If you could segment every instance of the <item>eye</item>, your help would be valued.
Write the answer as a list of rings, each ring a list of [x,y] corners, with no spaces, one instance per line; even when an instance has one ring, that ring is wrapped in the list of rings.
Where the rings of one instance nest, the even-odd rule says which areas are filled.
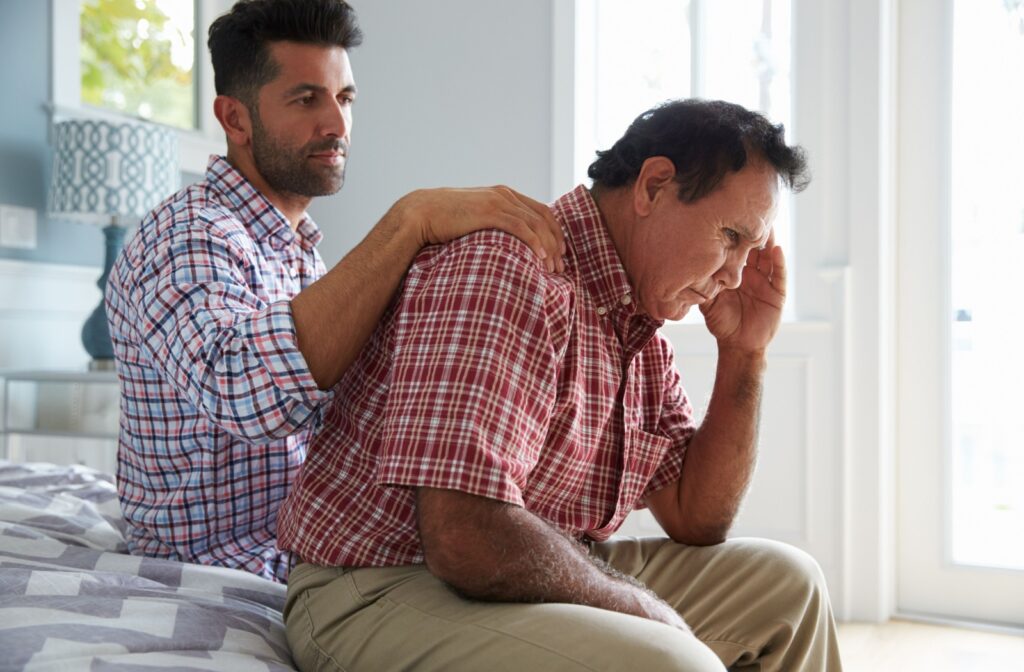
[[[741,237],[739,233],[733,229],[729,228],[725,228],[724,232],[731,244],[738,244]]]
[[[314,95],[306,95],[299,98],[295,101],[298,105],[303,106],[310,106],[314,101]]]
[[[355,97],[352,95],[343,95],[339,97],[343,104],[349,105],[353,105],[355,102]]]

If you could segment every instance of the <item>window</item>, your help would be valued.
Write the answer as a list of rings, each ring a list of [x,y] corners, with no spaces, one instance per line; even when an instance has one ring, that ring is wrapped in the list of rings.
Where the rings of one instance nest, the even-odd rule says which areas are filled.
[[[53,121],[69,118],[103,118],[116,121],[126,116],[176,126],[179,130],[179,160],[182,171],[203,175],[210,154],[223,154],[226,150],[221,129],[212,112],[212,101],[215,96],[212,67],[204,43],[196,44],[192,36],[206,34],[210,22],[230,8],[233,0],[51,0],[52,32],[52,77],[51,112]]]
[[[693,97],[728,100],[763,113],[774,122],[786,125],[788,139],[792,143],[791,58],[791,0],[577,0],[575,4],[573,70],[575,81],[573,160],[573,183],[589,183],[586,172],[597,151],[613,145],[637,114],[667,99]],[[776,242],[791,251],[790,194],[782,190],[775,225]],[[792,319],[793,300],[787,301],[787,319]],[[700,320],[699,311],[690,311],[690,318]],[[794,285],[791,266],[790,287]]]
[[[1021,393],[1024,360],[1019,353],[1021,330],[1019,263],[1024,250],[1024,169],[1015,159],[1024,149],[1024,129],[1019,121],[1024,89],[1019,73],[1024,65],[1024,4],[1017,0],[903,0],[900,5],[899,168],[897,407],[899,502],[898,607],[902,612],[1019,626],[1024,620],[1024,516]]]
[[[195,129],[197,125],[195,80],[193,70],[195,55],[195,15],[193,3],[176,0],[82,0],[80,7],[81,99],[84,103],[180,128]]]
[[[1024,569],[1024,490],[1019,486],[1024,475],[1024,452],[1020,449],[1024,428],[1017,382],[1024,376],[1024,357],[1007,355],[1018,351],[1024,320],[1019,310],[1007,309],[1019,301],[1020,280],[1016,268],[1024,251],[1024,202],[1019,187],[1024,177],[1024,168],[1016,161],[1004,162],[1003,158],[1024,153],[1024,130],[1018,120],[1024,106],[1024,84],[1018,76],[1024,66],[1024,2],[1013,0],[978,2],[954,1],[952,94],[951,231],[951,339],[952,479],[952,559],[959,564]],[[980,166],[999,166],[998,170],[982,170]]]

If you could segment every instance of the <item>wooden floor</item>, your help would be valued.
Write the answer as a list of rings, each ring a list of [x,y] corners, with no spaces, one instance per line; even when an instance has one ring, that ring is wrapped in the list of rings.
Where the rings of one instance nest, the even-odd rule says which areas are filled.
[[[883,625],[847,623],[839,625],[839,636],[845,672],[911,672],[919,670],[933,672],[967,672],[1024,670],[1024,636],[1018,636],[895,620]]]

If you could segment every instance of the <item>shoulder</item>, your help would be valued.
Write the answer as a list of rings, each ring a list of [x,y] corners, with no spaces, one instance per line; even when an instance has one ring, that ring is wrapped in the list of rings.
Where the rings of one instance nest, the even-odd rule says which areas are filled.
[[[239,216],[225,205],[205,183],[197,183],[183,189],[164,201],[143,219],[136,234],[129,241],[119,262],[122,272],[143,274],[180,265],[186,262],[213,262],[220,258],[233,265],[246,266],[254,250],[254,244]]]
[[[547,271],[527,244],[512,235],[496,230],[482,230],[460,238],[443,245],[430,246],[423,249],[415,259],[409,271],[406,282],[406,291],[414,291],[426,285],[457,285],[471,287],[488,294],[506,294],[520,298],[531,298],[546,303],[557,299],[568,300],[572,292],[572,286],[565,277]]]

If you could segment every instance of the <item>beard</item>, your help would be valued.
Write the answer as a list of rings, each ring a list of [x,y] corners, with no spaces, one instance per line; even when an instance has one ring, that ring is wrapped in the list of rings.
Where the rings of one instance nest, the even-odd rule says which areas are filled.
[[[336,193],[343,186],[348,154],[348,144],[340,138],[311,142],[294,150],[279,143],[267,132],[257,113],[252,115],[253,129],[252,147],[255,166],[259,173],[274,190],[306,197],[317,197]],[[312,162],[309,155],[326,151],[339,151],[345,154],[345,160],[338,166],[322,165]]]

